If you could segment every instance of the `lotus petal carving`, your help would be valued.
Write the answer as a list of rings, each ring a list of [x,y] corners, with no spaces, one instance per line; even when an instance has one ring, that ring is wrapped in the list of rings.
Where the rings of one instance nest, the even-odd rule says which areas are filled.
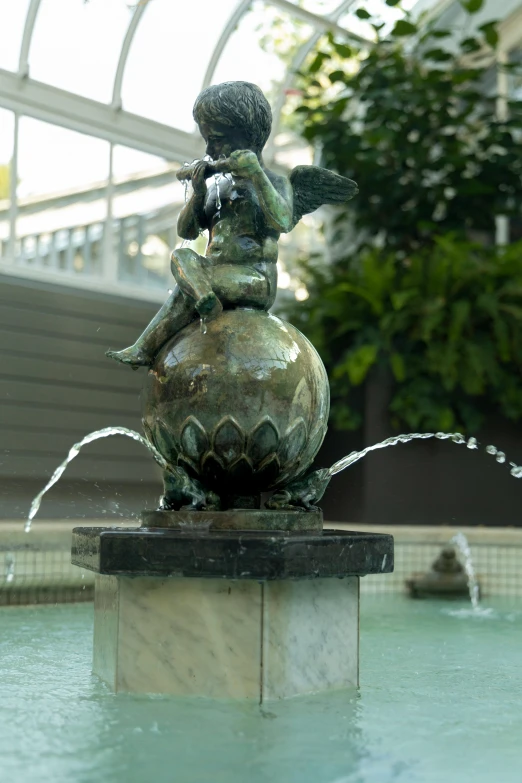
[[[276,426],[267,414],[251,431],[248,438],[247,453],[253,463],[256,467],[268,457],[276,453],[279,445],[280,436]]]
[[[216,426],[213,439],[213,447],[216,454],[222,459],[225,464],[230,464],[239,458],[244,452],[245,436],[243,430],[235,419],[231,416],[225,416]]]
[[[183,425],[180,440],[182,452],[187,457],[198,464],[207,450],[209,445],[209,440],[206,431],[197,418],[193,416],[189,416]]]

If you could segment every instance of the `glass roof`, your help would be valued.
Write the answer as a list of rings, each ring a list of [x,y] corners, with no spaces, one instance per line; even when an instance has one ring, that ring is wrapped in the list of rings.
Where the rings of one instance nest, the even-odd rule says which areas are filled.
[[[64,108],[56,122],[67,126],[70,113],[65,107],[67,95],[80,96],[115,109],[113,119],[116,127],[120,121],[116,112],[134,115],[191,134],[196,134],[191,112],[194,99],[205,85],[227,80],[241,79],[257,82],[279,109],[284,102],[281,97],[288,88],[295,53],[332,24],[364,37],[372,37],[372,28],[356,18],[355,11],[362,6],[392,22],[398,13],[383,0],[279,0],[100,0],[0,0],[0,68],[27,78],[38,89],[41,83],[63,91],[56,99]],[[107,130],[94,122],[90,130],[88,111],[82,125],[71,121],[68,127],[115,141]],[[53,120],[51,108],[44,116],[28,107],[27,113],[38,119]],[[415,0],[403,0],[402,6],[412,6]],[[446,0],[430,0],[438,4]]]
[[[248,13],[243,18],[229,38],[213,75],[212,82],[216,84],[237,79],[254,82],[273,100],[286,74],[288,65],[283,41],[289,41],[288,46],[295,49],[300,41],[309,39],[313,34],[314,30],[312,26],[294,18],[283,10],[270,6],[260,0],[254,0]]]
[[[125,295],[160,299],[170,281],[169,251],[179,240],[174,226],[186,193],[174,175],[182,162],[201,156],[204,148],[192,118],[193,101],[205,86],[231,80],[253,81],[263,89],[274,110],[273,133],[265,152],[266,164],[288,168],[312,161],[313,150],[295,134],[289,121],[296,104],[295,75],[328,29],[360,46],[375,38],[375,29],[355,14],[359,8],[371,13],[390,27],[405,10],[426,11],[453,16],[460,0],[401,0],[401,9],[388,5],[386,0],[0,0],[0,262],[5,251],[28,275],[41,274],[47,281],[51,264],[61,282],[71,270],[69,255],[63,256],[63,241],[75,255],[71,281],[84,269],[83,285],[105,291],[105,275],[129,283]],[[307,296],[291,266],[302,248],[309,250],[319,235],[315,221],[321,220],[320,214],[303,221],[298,230],[281,240],[281,286]],[[485,0],[481,20],[488,21],[500,0]],[[522,0],[502,0],[504,17],[521,7]],[[93,268],[93,247],[104,263]],[[144,293],[143,280],[155,285],[154,293]]]
[[[139,25],[129,54],[123,83],[122,98],[123,108],[129,111],[190,132],[194,130],[192,108],[195,98],[201,87],[212,51],[230,15],[237,4],[237,0],[224,0],[203,3],[199,0],[175,3],[170,0],[149,0],[148,6]]]
[[[18,0],[14,4],[8,0],[0,0],[0,68],[11,70],[16,70],[18,67],[20,48],[30,0]]]
[[[131,14],[122,0],[98,0],[86,3],[82,0],[41,0],[35,24],[30,51],[30,75],[34,79],[101,102],[109,102],[112,97],[112,88],[121,49]]]

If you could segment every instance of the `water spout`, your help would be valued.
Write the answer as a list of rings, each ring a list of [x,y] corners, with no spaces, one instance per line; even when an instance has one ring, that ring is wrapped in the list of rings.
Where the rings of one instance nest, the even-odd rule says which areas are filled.
[[[5,582],[9,584],[13,582],[15,574],[15,558],[13,553],[7,553],[5,560],[6,569],[5,578]]]
[[[30,532],[33,518],[34,519],[39,509],[44,496],[57,482],[61,477],[69,464],[79,453],[82,447],[98,439],[115,435],[123,435],[139,442],[148,449],[158,464],[165,470],[169,470],[168,463],[152,444],[147,441],[145,437],[133,430],[128,429],[124,427],[108,427],[93,432],[84,437],[81,441],[72,446],[66,458],[57,468],[49,481],[43,489],[34,499],[31,505],[30,511],[24,528],[25,532]]]
[[[467,448],[474,450],[479,448],[479,443],[475,437],[471,437],[467,439],[460,433],[450,433],[439,432],[435,433],[414,433],[397,435],[359,451],[355,451],[338,461],[327,470],[330,477],[331,477],[363,458],[369,453],[375,450],[397,445],[400,443],[408,443],[417,439],[427,439],[436,438],[440,440],[451,440],[452,442],[460,445],[465,444]],[[506,463],[506,455],[494,446],[490,445],[485,448],[486,453],[495,456],[497,462],[501,463]],[[522,466],[519,466],[512,462],[509,462],[511,475],[516,478],[522,478]]]
[[[216,207],[217,211],[220,211],[222,206],[220,192],[220,180],[222,175],[219,173],[214,174],[214,179],[216,187]]]
[[[474,568],[470,546],[466,537],[461,531],[451,538],[451,543],[455,544],[462,556],[464,569],[466,573],[468,581],[468,586],[472,607],[474,611],[478,611],[479,607],[479,587]]]

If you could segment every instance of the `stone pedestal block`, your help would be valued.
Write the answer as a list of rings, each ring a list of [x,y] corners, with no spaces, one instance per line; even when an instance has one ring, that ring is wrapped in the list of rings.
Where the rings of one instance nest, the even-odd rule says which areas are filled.
[[[263,581],[192,578],[127,577],[101,574],[96,576],[94,650],[94,672],[115,691],[256,700],[261,702],[358,685],[359,577]]]
[[[115,691],[256,700],[262,702],[358,685],[359,577],[372,573],[386,573],[393,570],[393,540],[391,536],[359,532],[299,530],[304,512],[274,512],[268,521],[273,530],[228,529],[228,516],[174,513],[174,519],[160,514],[160,521],[167,519],[169,526],[134,529],[76,528],[73,532],[72,562],[97,573],[95,585],[94,672]],[[263,521],[265,512],[236,511],[238,525],[247,527],[255,517]],[[318,521],[312,512],[307,525]],[[148,525],[157,518],[149,515]]]

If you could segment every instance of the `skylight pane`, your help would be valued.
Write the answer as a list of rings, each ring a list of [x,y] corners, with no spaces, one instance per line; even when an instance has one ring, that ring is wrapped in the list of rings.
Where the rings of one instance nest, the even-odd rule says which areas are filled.
[[[42,0],[36,21],[29,59],[31,77],[71,92],[99,101],[109,103],[112,97],[113,84],[122,45],[132,14],[124,0]]]
[[[0,68],[15,71],[18,69],[18,64],[27,11],[29,6],[29,0],[0,0]]]
[[[292,61],[293,55],[304,41],[309,39],[315,33],[312,27],[279,10],[267,3],[254,2],[251,10],[242,20],[230,38],[219,62],[212,81],[216,83],[233,80],[241,80],[253,82],[263,90],[272,103],[287,72],[288,63]]]
[[[193,131],[192,109],[195,99],[201,90],[207,67],[220,36],[239,0],[220,0],[216,3],[205,0],[192,0],[184,3],[171,0],[153,0],[147,7],[137,31],[129,56],[122,89],[123,106],[126,110],[186,131]]]

